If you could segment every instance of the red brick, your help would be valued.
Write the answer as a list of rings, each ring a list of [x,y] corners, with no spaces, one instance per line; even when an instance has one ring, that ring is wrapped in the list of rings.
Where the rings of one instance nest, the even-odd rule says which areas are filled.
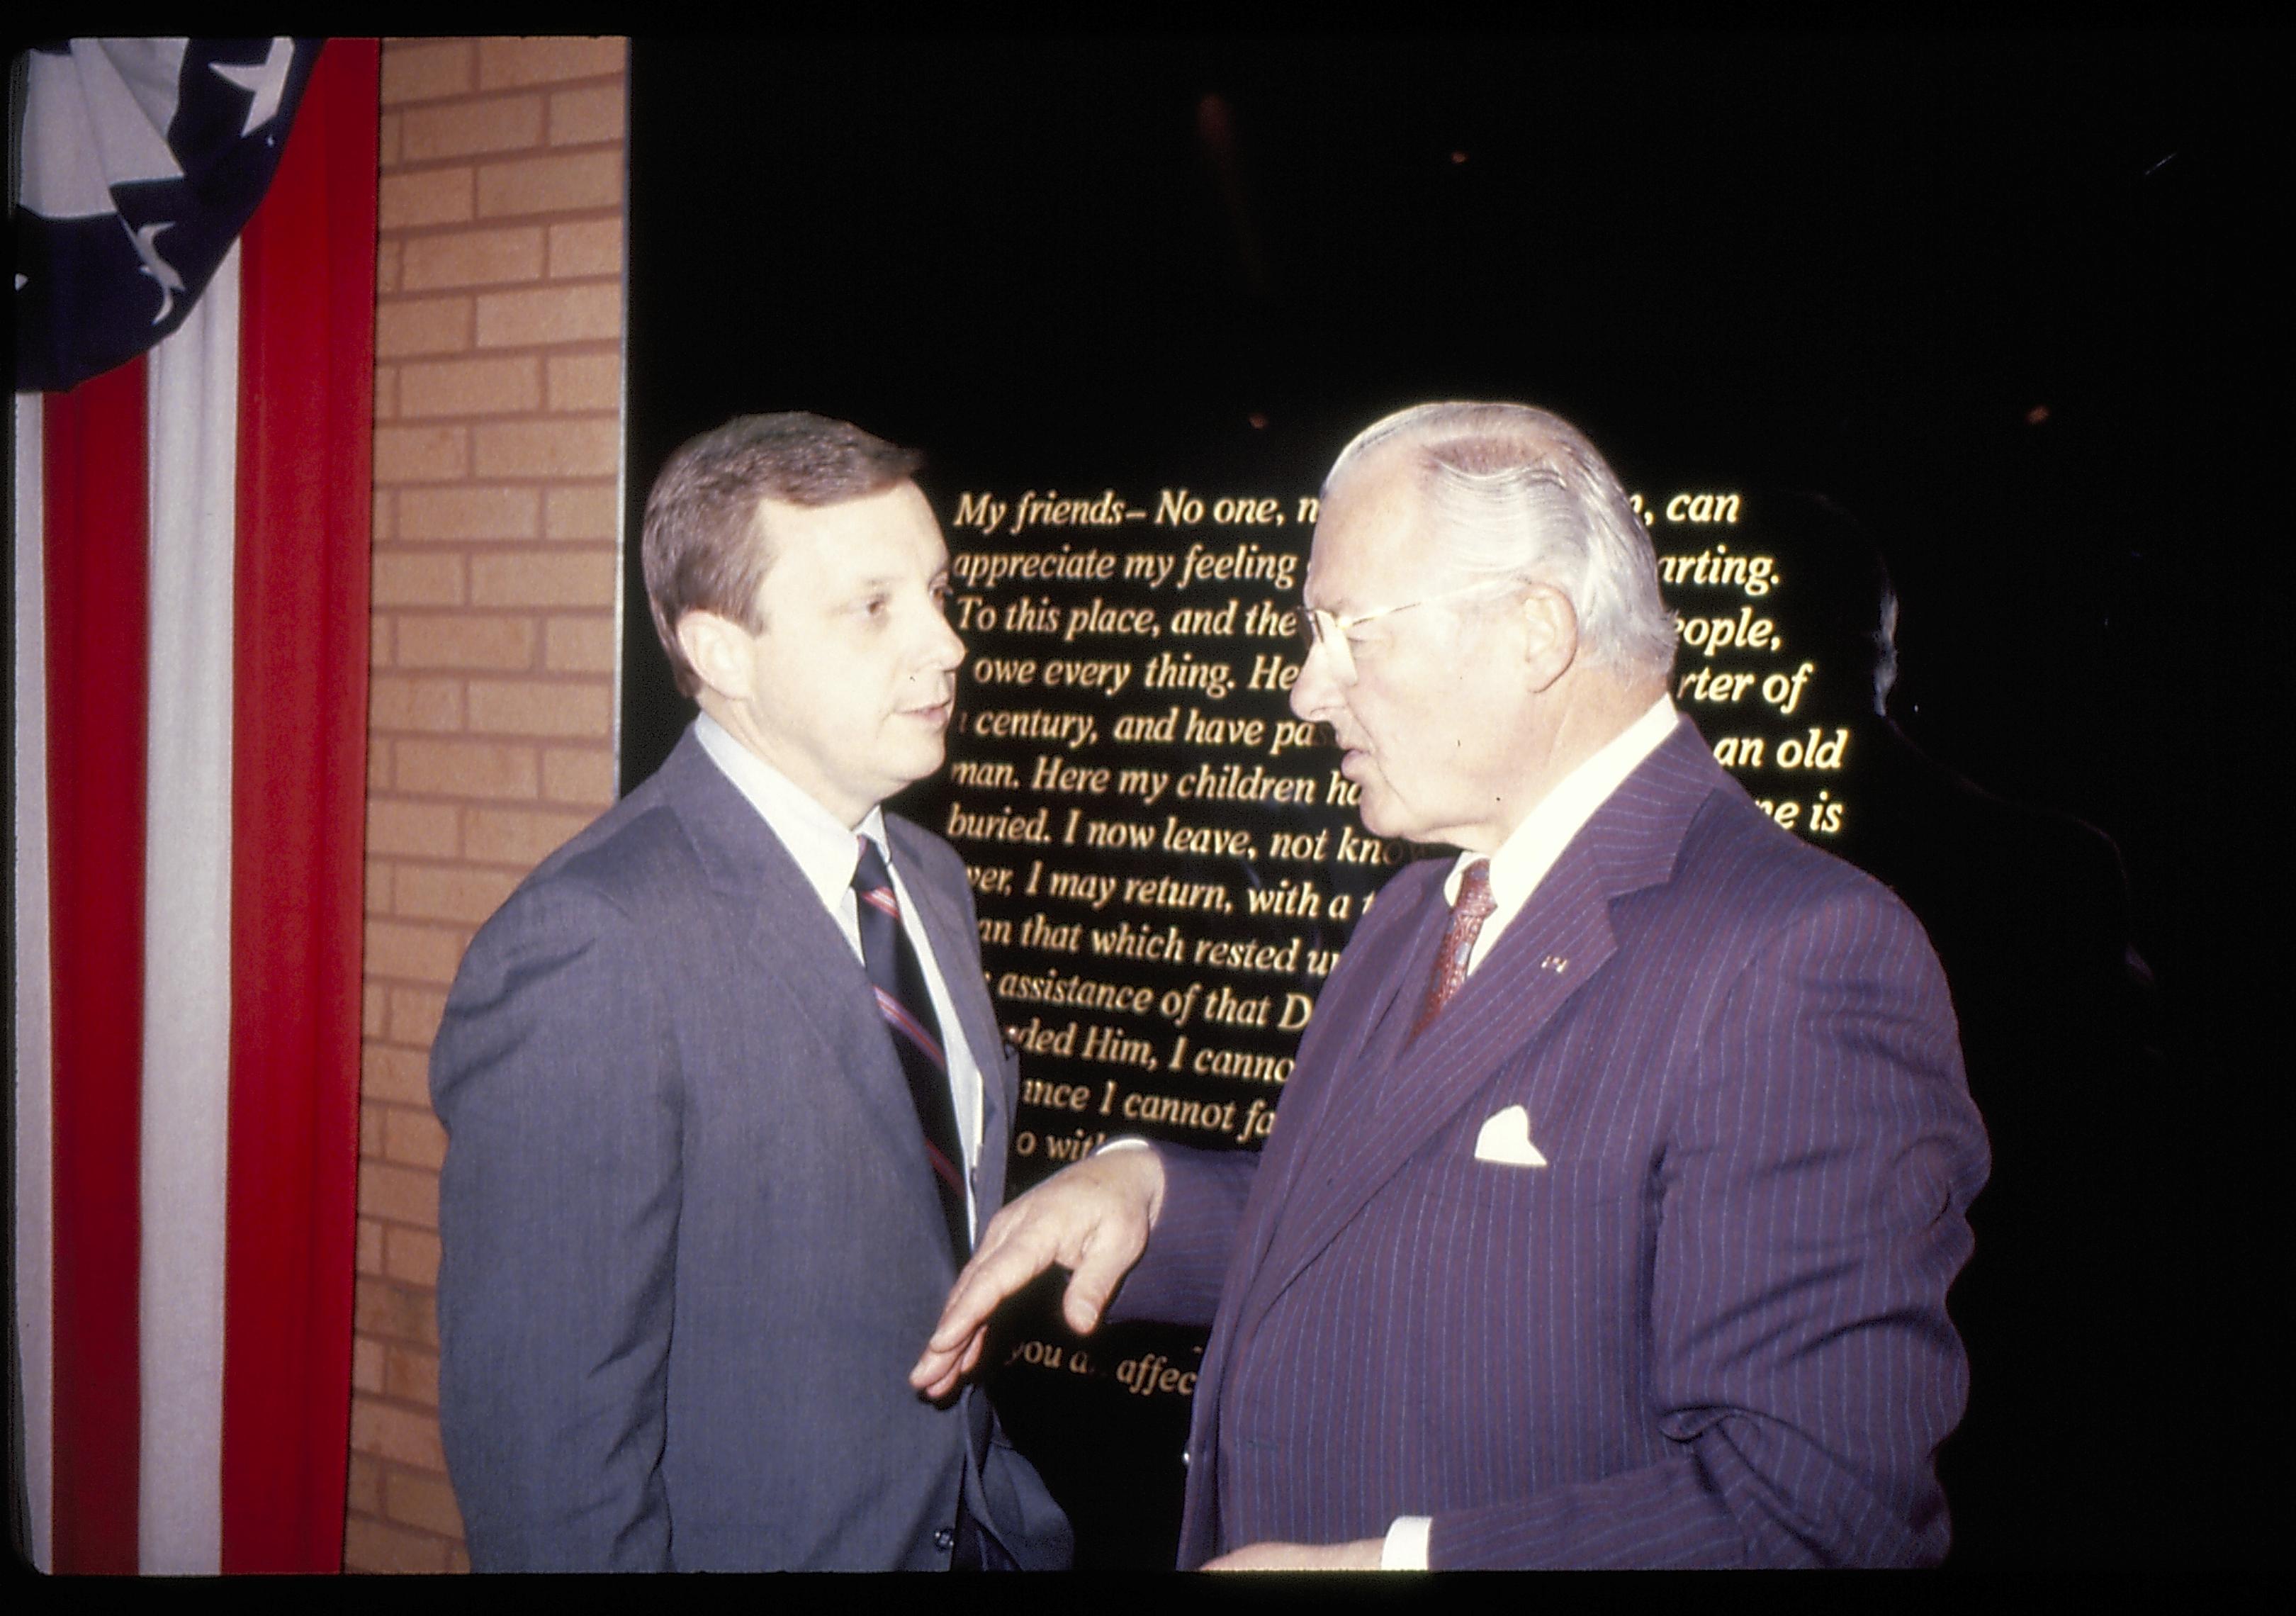
[[[616,799],[616,764],[611,752],[603,749],[551,748],[545,751],[543,760],[544,796],[547,800],[583,805],[601,809],[611,806]]]
[[[387,1160],[398,1164],[437,1172],[443,1163],[447,1142],[444,1128],[429,1107],[388,1107],[385,1126]]]
[[[625,40],[616,37],[488,37],[479,42],[479,82],[481,88],[491,89],[623,74],[627,59]]]
[[[362,1038],[377,1038],[383,1034],[387,1022],[387,992],[380,984],[364,983],[362,987]]]
[[[617,488],[611,482],[599,481],[582,485],[559,485],[549,488],[545,493],[543,536],[554,541],[588,540],[611,542],[619,537],[619,503]]]
[[[626,97],[623,83],[617,82],[553,93],[549,97],[547,138],[552,146],[623,141],[627,130]]]
[[[407,1284],[436,1288],[440,1242],[435,1234],[394,1226],[385,1230],[384,1271],[389,1277]],[[386,1389],[394,1396],[411,1398],[414,1396],[403,1382],[387,1379]],[[431,1366],[428,1399],[436,1403],[436,1364]]]
[[[362,1276],[355,1282],[355,1321],[357,1331],[390,1341],[408,1342],[433,1348],[437,1346],[435,1296],[429,1291],[399,1284],[385,1279]],[[382,1451],[360,1444],[369,1452]]]
[[[619,357],[611,351],[589,354],[552,354],[546,361],[546,406],[554,412],[615,411],[620,407],[621,366]]]
[[[536,488],[522,487],[413,488],[400,494],[398,518],[400,538],[418,542],[529,539],[540,535],[542,502]]]
[[[372,601],[376,607],[401,606],[457,605],[464,602],[463,564],[458,555],[390,551],[375,554]]]
[[[406,986],[394,986],[390,990],[390,1036],[393,1042],[411,1046],[404,1053],[411,1062],[414,1082],[411,1089],[402,1088],[401,1093],[414,1103],[428,1104],[427,1052],[442,1018],[447,996],[442,992]]]
[[[545,266],[545,234],[538,226],[475,229],[413,238],[405,244],[404,279],[407,291],[418,291],[456,286],[515,283],[540,279]]]
[[[430,416],[499,414],[539,409],[542,400],[540,365],[536,356],[516,356],[406,365],[400,374],[399,395],[400,414],[410,419]],[[488,426],[477,427],[480,476],[497,474],[486,468],[484,447]]]
[[[387,1481],[388,1506],[385,1512],[392,1520],[458,1541],[463,1537],[463,1528],[452,1489],[446,1478],[393,1467]]]
[[[594,815],[487,808],[472,808],[465,824],[466,856],[474,860],[489,860],[525,870],[530,868],[586,825]]]
[[[554,616],[545,625],[544,666],[553,671],[611,674],[616,665],[616,638],[613,621],[609,616]]]
[[[517,347],[619,338],[622,327],[621,290],[616,283],[583,283],[479,294],[474,333],[480,348]]]
[[[347,1481],[346,1505],[348,1510],[360,1513],[373,1513],[381,1512],[383,1468],[380,1462],[370,1456],[355,1454],[350,1456]]]
[[[379,301],[376,313],[376,347],[378,358],[390,359],[414,356],[465,351],[472,346],[474,306],[469,296],[422,299],[390,299]]]
[[[528,150],[542,143],[545,100],[537,94],[479,99],[409,110],[403,114],[403,155],[406,161],[414,162]]]
[[[356,1273],[379,1275],[382,1272],[383,1229],[381,1223],[373,1219],[362,1218],[357,1219],[355,1255],[355,1269]]]
[[[370,724],[374,731],[448,733],[459,732],[463,726],[462,681],[449,678],[423,678],[379,674],[372,677],[370,690]]]
[[[381,175],[379,183],[379,226],[383,231],[415,226],[470,222],[476,215],[477,176],[469,166]]]
[[[371,919],[365,928],[365,970],[372,976],[449,985],[456,971],[465,943],[462,931]]]
[[[444,1456],[439,1440],[436,1416],[368,1397],[354,1397],[352,1407],[352,1443],[354,1449],[443,1474]]]
[[[531,799],[538,793],[538,775],[536,754],[531,747],[495,742],[401,740],[396,743],[395,783],[399,790],[468,798]]]
[[[472,584],[473,603],[484,606],[610,608],[614,602],[619,573],[616,559],[611,553],[543,553],[479,556],[472,560]],[[399,652],[404,660],[408,654],[403,621]]]
[[[439,1176],[437,1172],[402,1167],[392,1163],[367,1161],[361,1162],[358,1186],[359,1210],[365,1215],[390,1222],[436,1229],[438,1215]],[[386,1269],[388,1266],[388,1244],[386,1240]]]
[[[404,243],[396,240],[384,240],[378,242],[377,256],[377,293],[379,297],[387,297],[400,291],[404,258]]]
[[[377,482],[418,482],[452,480],[466,476],[470,470],[468,430],[459,426],[378,426],[373,438],[373,475]]]
[[[371,850],[381,854],[453,858],[459,851],[458,809],[452,805],[370,799],[367,807],[367,845]]]
[[[481,422],[472,427],[477,475],[487,478],[548,478],[612,475],[619,459],[619,421],[610,415],[534,420]]]
[[[509,217],[619,206],[623,197],[624,154],[617,149],[486,162],[477,168],[474,211],[479,217]]]
[[[386,1357],[386,1349],[382,1342],[369,1337],[354,1336],[351,1384],[355,1391],[378,1393],[383,1390]]]
[[[388,789],[390,783],[393,752],[390,742],[370,735],[368,752],[368,788],[370,792]]]
[[[619,216],[551,225],[548,234],[548,274],[553,280],[585,276],[619,276],[622,270],[622,221]]]
[[[469,38],[432,41],[390,41],[381,52],[380,102],[390,106],[463,94],[472,90],[477,84],[477,42]]]
[[[395,366],[379,366],[374,375],[373,414],[376,422],[389,421],[396,416],[397,372]]]
[[[365,1099],[414,1104],[429,1103],[427,1054],[416,1049],[397,1048],[370,1044],[361,1050],[361,1095]]]
[[[496,912],[515,886],[515,878],[503,871],[452,865],[400,865],[394,888],[394,913],[402,917],[459,920],[474,928]]]
[[[389,1108],[378,1103],[364,1102],[360,1105],[360,1135],[359,1155],[364,1158],[382,1158],[385,1154],[384,1142]],[[376,985],[368,983],[370,994],[373,994]]]
[[[345,1570],[353,1573],[439,1574],[452,1570],[452,1545],[448,1539],[431,1533],[407,1529],[363,1516],[347,1518],[343,1552]]]
[[[493,669],[524,669],[534,666],[538,636],[532,619],[475,615],[409,615],[397,622],[397,663],[405,668]]]
[[[378,127],[377,160],[379,172],[389,172],[398,167],[401,161],[401,147],[402,115],[395,111],[386,111],[381,117]]]
[[[474,733],[488,734],[589,737],[611,741],[612,719],[611,693],[602,683],[562,678],[547,680],[499,681],[473,679],[469,687],[471,728]]]
[[[372,858],[365,860],[363,881],[364,909],[367,915],[390,914],[392,903],[392,871],[389,864]]]

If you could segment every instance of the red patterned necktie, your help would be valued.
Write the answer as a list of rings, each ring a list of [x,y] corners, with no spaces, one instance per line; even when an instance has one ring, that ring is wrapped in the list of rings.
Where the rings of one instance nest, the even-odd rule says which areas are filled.
[[[1412,1030],[1414,1038],[1427,1027],[1465,982],[1475,942],[1483,924],[1496,906],[1489,889],[1488,859],[1477,859],[1464,869],[1447,932],[1438,955],[1423,1005]]]

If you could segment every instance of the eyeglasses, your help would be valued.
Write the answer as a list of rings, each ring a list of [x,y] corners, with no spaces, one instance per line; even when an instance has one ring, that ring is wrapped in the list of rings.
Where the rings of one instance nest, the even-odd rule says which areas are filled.
[[[1404,603],[1343,618],[1328,611],[1305,606],[1304,636],[1309,652],[1319,647],[1328,651],[1332,660],[1332,676],[1341,685],[1353,685],[1358,676],[1347,631],[1361,624],[1425,605],[1499,587],[1521,587],[1525,580],[1509,578],[1486,579]]]

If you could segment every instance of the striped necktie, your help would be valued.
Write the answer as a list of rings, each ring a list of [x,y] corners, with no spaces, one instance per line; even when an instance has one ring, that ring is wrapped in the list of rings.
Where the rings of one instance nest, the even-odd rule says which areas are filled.
[[[1450,921],[1439,951],[1425,1001],[1412,1030],[1414,1038],[1426,1028],[1465,982],[1477,936],[1496,906],[1489,889],[1488,860],[1477,859],[1464,870]]]
[[[865,966],[922,1124],[926,1155],[935,1177],[953,1254],[961,1264],[972,1249],[967,1199],[946,1056],[920,962],[901,923],[899,906],[886,863],[873,842],[863,835],[854,883]]]

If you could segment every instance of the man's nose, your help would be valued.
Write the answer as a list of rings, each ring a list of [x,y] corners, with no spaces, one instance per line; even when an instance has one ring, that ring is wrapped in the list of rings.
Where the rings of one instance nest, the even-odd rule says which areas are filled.
[[[1305,660],[1290,693],[1289,704],[1295,715],[1302,719],[1328,722],[1340,703],[1341,687],[1333,672],[1336,656],[1321,640],[1311,643]]]
[[[927,656],[930,666],[939,671],[952,671],[962,665],[966,657],[966,646],[946,615],[936,610],[930,619]]]

